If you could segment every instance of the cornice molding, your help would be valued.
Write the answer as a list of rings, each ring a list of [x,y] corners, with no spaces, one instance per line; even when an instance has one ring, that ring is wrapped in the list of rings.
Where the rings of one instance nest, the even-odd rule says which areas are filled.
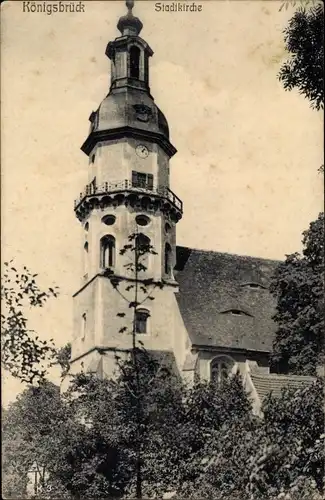
[[[113,129],[91,132],[81,147],[81,149],[88,157],[98,142],[127,138],[134,138],[140,140],[150,140],[158,144],[166,153],[171,158],[177,151],[176,149],[164,135],[155,132],[138,129],[127,126],[126,126]]]

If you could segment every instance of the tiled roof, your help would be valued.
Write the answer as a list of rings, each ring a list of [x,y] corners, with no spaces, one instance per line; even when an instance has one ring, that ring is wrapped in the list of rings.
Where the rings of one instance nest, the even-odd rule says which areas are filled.
[[[309,376],[286,375],[270,374],[263,374],[251,373],[251,379],[259,397],[262,401],[271,391],[273,396],[278,397],[281,395],[281,391],[285,388],[294,389],[300,389],[305,387],[313,383],[316,379],[315,377]]]
[[[175,269],[175,277],[179,284],[179,291],[177,299],[184,322],[193,344],[218,347],[226,347],[268,352],[272,350],[272,343],[275,331],[275,325],[271,318],[274,313],[275,302],[268,290],[269,282],[278,261],[245,256],[241,256],[224,253],[177,247],[177,263]]]

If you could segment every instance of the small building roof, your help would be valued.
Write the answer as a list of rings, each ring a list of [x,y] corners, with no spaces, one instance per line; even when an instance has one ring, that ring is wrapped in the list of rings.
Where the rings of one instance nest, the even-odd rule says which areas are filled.
[[[259,397],[261,401],[270,393],[275,397],[280,397],[282,390],[286,388],[295,390],[304,388],[309,385],[315,382],[316,378],[311,376],[290,375],[268,374],[261,374],[252,372],[250,376],[253,384]]]
[[[279,261],[265,259],[254,257],[234,255],[226,253],[199,250],[182,247],[177,247],[177,261],[175,269],[175,277],[179,284],[179,291],[176,295],[182,317],[193,344],[205,346],[242,349],[255,351],[270,352],[275,332],[275,324],[272,319],[275,309],[275,301],[268,289],[271,277]]]

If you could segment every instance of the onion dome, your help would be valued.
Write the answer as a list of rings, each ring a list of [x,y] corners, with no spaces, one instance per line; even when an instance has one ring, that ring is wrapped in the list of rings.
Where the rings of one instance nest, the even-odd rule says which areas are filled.
[[[134,5],[134,0],[127,0],[126,5],[128,9],[128,13],[120,18],[117,25],[118,30],[121,32],[122,36],[132,35],[133,36],[138,36],[142,29],[143,25],[141,21],[137,17],[133,16],[132,9]]]

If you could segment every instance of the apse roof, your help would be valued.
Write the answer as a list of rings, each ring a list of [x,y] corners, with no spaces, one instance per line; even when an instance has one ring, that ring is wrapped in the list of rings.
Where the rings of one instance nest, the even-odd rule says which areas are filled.
[[[205,346],[242,349],[256,351],[271,352],[275,330],[275,324],[272,319],[275,309],[275,301],[268,289],[270,279],[279,261],[217,252],[192,249],[184,247],[177,247],[177,263],[175,269],[175,277],[179,284],[179,292],[176,296],[183,319],[191,340],[193,344]]]

